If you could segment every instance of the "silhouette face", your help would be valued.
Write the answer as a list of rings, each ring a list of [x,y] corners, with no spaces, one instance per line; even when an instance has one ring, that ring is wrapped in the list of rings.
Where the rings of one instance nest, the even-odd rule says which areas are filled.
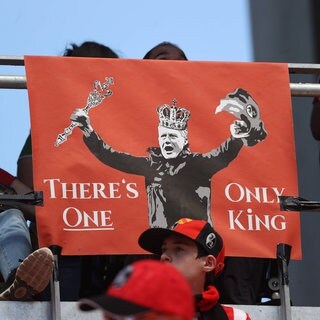
[[[169,159],[176,158],[180,153],[182,151],[184,147],[187,143],[187,139],[183,135],[181,130],[172,129],[163,127],[164,126],[159,126],[158,129],[158,140],[161,151],[162,154],[165,159]]]
[[[164,45],[155,48],[150,55],[149,59],[164,60],[186,60],[184,53],[179,49],[172,46]]]

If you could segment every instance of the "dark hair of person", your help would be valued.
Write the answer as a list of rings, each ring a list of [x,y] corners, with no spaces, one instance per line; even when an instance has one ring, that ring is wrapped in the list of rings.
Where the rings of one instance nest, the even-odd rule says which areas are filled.
[[[200,244],[196,242],[197,249],[198,253],[197,258],[203,257],[208,255],[208,253]]]
[[[181,54],[185,60],[188,60],[183,50],[178,46],[177,45],[170,42],[164,41],[155,46],[147,52],[143,58],[144,59],[150,59],[150,57],[154,50],[160,47],[164,47],[167,46],[172,47],[180,51],[181,53]]]
[[[205,283],[205,288],[209,286],[210,285],[214,284],[214,280],[216,279],[216,275],[215,277],[214,272],[208,272],[207,274],[206,272]],[[198,252],[197,259],[203,257],[207,256],[209,254],[205,250],[200,244],[196,243]]]
[[[92,41],[87,41],[80,44],[82,45],[77,45],[73,43],[71,43],[69,48],[66,48],[63,55],[65,56],[80,57],[87,57],[108,58],[119,58],[119,57],[113,50],[106,46]]]

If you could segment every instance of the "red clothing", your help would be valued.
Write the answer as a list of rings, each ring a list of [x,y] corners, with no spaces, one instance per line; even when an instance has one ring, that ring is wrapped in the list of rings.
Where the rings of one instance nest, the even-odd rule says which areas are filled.
[[[228,306],[221,305],[218,301],[219,299],[219,293],[217,289],[213,286],[209,286],[203,293],[195,296],[196,302],[196,306],[198,318],[202,320],[251,320],[248,314],[242,310]]]
[[[1,184],[7,187],[10,187],[11,184],[15,178],[15,177],[11,175],[11,174],[4,170],[0,168],[0,184]]]
[[[228,318],[228,319],[241,320],[250,320],[250,316],[244,311],[240,309],[235,308],[228,306],[223,306],[223,307],[227,314]]]

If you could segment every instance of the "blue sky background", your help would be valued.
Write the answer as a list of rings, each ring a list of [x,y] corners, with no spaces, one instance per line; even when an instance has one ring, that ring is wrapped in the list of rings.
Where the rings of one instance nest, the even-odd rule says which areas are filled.
[[[1,2],[0,19],[1,38],[0,43],[0,55],[62,55],[65,48],[71,43],[80,44],[84,41],[96,41],[111,47],[123,58],[141,59],[145,53],[155,45],[163,41],[169,41],[177,44],[184,50],[189,60],[224,61],[240,61],[249,62],[253,60],[248,0],[201,0],[196,2],[188,0],[163,0],[158,3],[146,0],[116,0],[112,1],[102,0],[91,1],[81,0],[58,0],[52,1],[28,0],[11,0]],[[0,166],[14,175],[16,174],[16,162],[22,147],[30,129],[30,121],[28,103],[27,90],[0,89],[0,103],[2,132],[0,142]],[[15,74],[25,74],[24,67],[10,66],[0,66],[0,75]],[[50,79],[44,79],[51,87]]]

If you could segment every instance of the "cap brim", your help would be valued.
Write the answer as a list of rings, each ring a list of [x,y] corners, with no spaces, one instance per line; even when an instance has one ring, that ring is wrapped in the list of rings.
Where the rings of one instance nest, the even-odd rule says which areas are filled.
[[[114,297],[112,296],[102,295],[92,298],[88,298],[79,300],[78,307],[83,311],[90,311],[96,309],[102,309],[110,313],[120,315],[132,315],[141,313],[145,312],[149,310],[149,308],[138,305],[119,298]]]
[[[143,232],[140,236],[138,240],[138,245],[139,243],[140,247],[149,252],[160,255],[162,254],[162,250],[161,248],[164,241],[168,236],[175,234],[184,236],[184,235],[175,231],[169,229],[161,228],[150,228]]]

